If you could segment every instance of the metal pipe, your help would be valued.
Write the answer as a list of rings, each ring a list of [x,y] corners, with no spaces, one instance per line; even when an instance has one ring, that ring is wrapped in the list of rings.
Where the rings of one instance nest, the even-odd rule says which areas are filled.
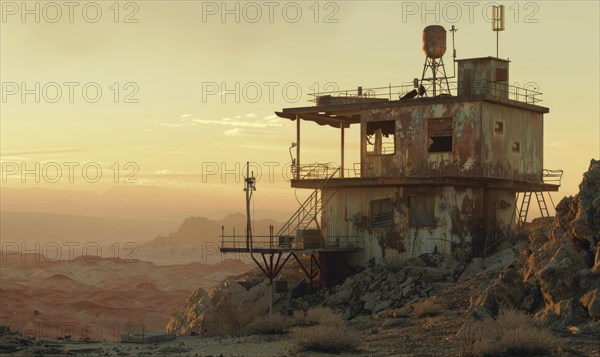
[[[296,179],[300,179],[300,118],[298,114],[296,116],[297,133],[296,144],[297,142],[296,151]]]

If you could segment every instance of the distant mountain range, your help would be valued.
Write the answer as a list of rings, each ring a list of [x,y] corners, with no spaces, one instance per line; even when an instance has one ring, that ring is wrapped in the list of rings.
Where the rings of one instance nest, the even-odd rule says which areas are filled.
[[[108,217],[95,217],[61,214],[26,212],[0,212],[0,234],[3,242],[82,242],[109,242],[126,241],[143,242],[142,247],[163,247],[167,246],[191,244],[202,242],[216,242],[220,240],[222,225],[225,230],[225,235],[232,235],[235,227],[235,234],[240,237],[244,237],[246,224],[246,216],[240,213],[231,214],[217,221],[202,217],[189,217],[183,220],[178,229],[173,233],[168,233],[175,225],[172,219],[162,221],[156,219]],[[268,235],[271,224],[276,232],[283,224],[271,219],[262,219],[253,221],[253,235]]]
[[[95,241],[100,242],[133,241],[144,240],[161,232],[168,232],[174,225],[169,219],[164,221],[153,219],[109,217],[95,217],[63,214],[28,212],[18,212],[2,211],[0,215],[0,234],[3,242],[20,242],[24,241],[35,242],[88,242]]]
[[[92,242],[108,242],[125,241],[146,242],[151,239],[158,246],[166,246],[162,241],[169,241],[168,246],[201,241],[206,242],[215,242],[221,233],[221,226],[225,226],[226,234],[232,235],[234,226],[237,235],[243,236],[246,222],[244,214],[230,214],[231,210],[224,208],[232,198],[220,196],[209,192],[197,192],[148,186],[116,186],[104,191],[94,191],[36,188],[0,188],[0,234],[3,242]],[[277,229],[282,225],[277,221],[285,221],[291,213],[277,205],[277,210],[256,210],[252,217],[258,218],[255,222],[255,234],[268,235],[270,223]],[[274,208],[266,200],[263,207]],[[177,226],[181,225],[177,231],[170,234]],[[182,223],[182,217],[190,217]]]
[[[220,241],[223,228],[225,236],[230,236],[234,234],[242,239],[245,235],[246,223],[246,215],[239,213],[231,214],[220,220],[212,220],[202,217],[189,217],[185,219],[176,232],[172,233],[168,236],[159,235],[150,241],[142,244],[142,247],[160,247],[176,245],[194,244],[200,242],[215,242]],[[255,236],[264,235],[269,235],[269,226],[273,225],[275,233],[284,224],[271,219],[262,219],[253,221],[253,233]]]

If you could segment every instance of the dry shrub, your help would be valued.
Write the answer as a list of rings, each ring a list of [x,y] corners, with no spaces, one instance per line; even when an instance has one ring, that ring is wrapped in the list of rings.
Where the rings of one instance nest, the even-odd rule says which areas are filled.
[[[386,260],[384,267],[387,271],[389,271],[393,273],[396,273],[404,269],[408,264],[406,260],[402,260],[398,258],[394,259],[392,259]]]
[[[417,317],[434,316],[440,313],[443,309],[443,307],[439,305],[432,300],[425,300],[414,305],[414,309],[413,314]]]
[[[331,312],[319,319],[318,325],[298,329],[294,331],[294,340],[297,346],[300,351],[310,351],[330,353],[338,353],[346,351],[355,351],[359,344],[359,340],[357,332],[348,327],[347,323],[341,315]]]
[[[403,305],[403,306],[397,309],[393,312],[393,317],[396,318],[409,317],[411,314],[410,307],[407,305]]]
[[[318,307],[309,309],[306,313],[297,310],[294,314],[294,326],[313,326],[319,324],[323,320],[327,321],[330,320],[335,319],[336,314],[330,308],[324,307]]]
[[[500,311],[496,319],[488,317],[483,320],[465,325],[458,338],[464,356],[502,356],[525,355],[546,355],[551,353],[553,348],[557,345],[557,341],[550,331],[536,326],[531,317],[523,312],[512,309]]]
[[[252,322],[250,326],[251,331],[258,334],[280,334],[285,332],[290,325],[289,318],[279,313],[275,313],[271,315],[266,315],[259,317]]]

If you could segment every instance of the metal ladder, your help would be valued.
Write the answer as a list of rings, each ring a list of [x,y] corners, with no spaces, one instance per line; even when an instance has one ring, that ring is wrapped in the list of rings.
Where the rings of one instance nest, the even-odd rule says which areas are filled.
[[[526,221],[530,204],[531,202],[532,192],[524,192],[524,194],[519,211],[518,220],[519,225],[523,226]],[[540,211],[542,217],[550,217],[550,216],[543,192],[539,191],[535,191],[536,198]],[[518,201],[518,194],[517,195],[517,203]]]

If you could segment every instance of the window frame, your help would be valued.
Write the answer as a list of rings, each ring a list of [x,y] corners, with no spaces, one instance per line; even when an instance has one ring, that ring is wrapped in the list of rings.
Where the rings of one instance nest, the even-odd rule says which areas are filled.
[[[369,226],[373,229],[393,227],[394,223],[394,198],[384,198],[382,199],[378,199],[370,200],[369,205]],[[379,205],[377,214],[375,214],[375,205]],[[389,208],[389,212],[388,210],[382,210],[385,208]]]
[[[396,143],[396,120],[391,119],[387,120],[371,121],[367,121],[365,129],[365,151],[366,155],[373,156],[380,156],[395,155],[397,146]],[[393,150],[390,152],[384,152],[384,136],[387,140],[386,143],[390,144],[389,143],[388,136],[392,136],[391,141],[392,146]],[[375,142],[377,139],[377,135],[381,135],[381,141],[379,144],[379,148],[377,147],[377,143],[369,144],[369,139],[371,136]],[[392,128],[393,132],[386,135],[383,130],[387,122]],[[373,129],[373,134],[369,134],[370,126],[380,126],[383,128],[377,128]],[[372,145],[374,149],[369,151],[369,145]],[[377,133],[379,130],[379,134]]]
[[[427,146],[427,153],[430,154],[453,153],[454,149],[454,145],[455,141],[454,134],[454,121],[452,117],[440,117],[438,118],[429,118],[427,121],[427,130],[426,134]],[[431,148],[435,143],[435,140],[431,138],[450,138],[450,150],[436,150],[432,151]],[[450,121],[448,126],[445,122],[443,126],[442,123],[445,121]],[[446,134],[450,133],[450,135],[440,135],[441,132]],[[443,128],[435,128],[435,126],[441,127]]]

